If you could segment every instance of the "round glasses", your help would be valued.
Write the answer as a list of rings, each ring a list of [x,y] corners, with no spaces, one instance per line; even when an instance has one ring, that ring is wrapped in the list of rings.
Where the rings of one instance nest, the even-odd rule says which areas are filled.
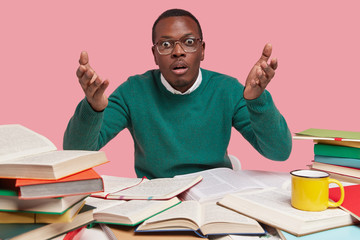
[[[157,50],[160,55],[170,55],[178,42],[182,48],[185,52],[189,53],[197,51],[199,44],[202,40],[203,39],[197,38],[187,37],[183,37],[182,39],[176,40],[168,39],[164,40],[160,40],[152,46],[156,46]]]

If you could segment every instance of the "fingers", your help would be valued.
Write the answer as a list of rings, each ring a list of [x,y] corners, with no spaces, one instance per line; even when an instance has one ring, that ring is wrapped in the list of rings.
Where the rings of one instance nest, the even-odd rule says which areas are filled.
[[[103,83],[103,82],[99,77],[95,75],[94,79],[92,83],[89,83],[88,87],[87,88],[85,93],[86,95],[87,96],[92,98]]]
[[[269,43],[267,43],[264,48],[262,54],[262,55],[259,60],[260,61],[262,62],[263,61],[267,62],[271,55],[272,51],[272,45]]]
[[[93,97],[97,99],[103,96],[106,89],[109,85],[109,81],[107,80],[105,80],[99,85],[98,86],[99,82],[96,83],[96,84],[98,87],[94,93]],[[96,82],[95,80],[94,84]]]
[[[97,77],[97,76],[94,71],[90,68],[86,68],[85,66],[81,65],[80,65],[77,71],[77,75],[79,79],[79,82],[83,89],[86,90],[88,86],[89,85],[93,83]]]
[[[266,62],[262,62],[261,64],[261,68],[264,74],[262,74],[263,78],[269,79],[269,81],[274,77],[275,73],[275,70],[272,66],[271,68],[271,63],[269,66]]]
[[[272,59],[271,58],[270,64],[271,68],[275,70],[276,70],[278,66],[278,62],[276,58]]]
[[[86,85],[89,77],[90,77],[90,80],[94,74],[93,72],[94,72],[91,68],[89,64],[89,60],[88,55],[86,51],[82,51],[80,55],[79,63],[80,65],[77,70],[76,73],[81,85],[84,86],[85,83]]]
[[[80,65],[84,65],[88,64],[89,60],[88,55],[86,51],[82,51],[80,56],[79,63]]]
[[[82,78],[87,69],[85,66],[81,65],[80,65],[77,70],[76,73],[76,74],[79,79]]]

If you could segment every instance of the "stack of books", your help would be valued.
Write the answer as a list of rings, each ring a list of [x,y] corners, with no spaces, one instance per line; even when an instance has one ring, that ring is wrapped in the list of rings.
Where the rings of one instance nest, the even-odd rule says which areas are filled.
[[[360,132],[344,131],[311,128],[298,133],[297,132],[293,139],[310,139],[314,141],[314,160],[311,166],[312,169],[322,170],[330,173],[331,177],[343,181],[359,184],[360,182]]]
[[[104,191],[103,180],[92,168],[96,166],[108,162],[104,153],[96,151],[59,151],[52,142],[45,137],[21,125],[0,125],[0,239],[48,239],[83,227],[94,221],[93,216],[93,207],[85,204],[85,199],[92,193]]]

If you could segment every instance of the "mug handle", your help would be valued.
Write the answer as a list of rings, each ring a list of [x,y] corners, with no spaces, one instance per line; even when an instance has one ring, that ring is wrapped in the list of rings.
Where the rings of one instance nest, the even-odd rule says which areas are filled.
[[[339,181],[335,179],[329,178],[329,184],[332,183],[333,183],[337,184],[340,188],[341,195],[339,201],[335,202],[328,201],[328,206],[331,207],[337,207],[341,205],[343,203],[345,195],[344,189],[342,185]]]

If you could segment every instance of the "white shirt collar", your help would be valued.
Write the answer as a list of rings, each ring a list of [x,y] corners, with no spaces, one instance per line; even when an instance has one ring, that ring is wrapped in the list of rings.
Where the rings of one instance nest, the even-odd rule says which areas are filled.
[[[184,95],[189,94],[199,87],[202,81],[202,74],[200,69],[199,68],[199,73],[197,78],[193,85],[186,91],[183,93],[173,88],[166,80],[162,74],[161,75],[161,81],[163,85],[164,85],[167,90],[174,94]]]

